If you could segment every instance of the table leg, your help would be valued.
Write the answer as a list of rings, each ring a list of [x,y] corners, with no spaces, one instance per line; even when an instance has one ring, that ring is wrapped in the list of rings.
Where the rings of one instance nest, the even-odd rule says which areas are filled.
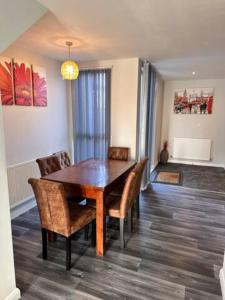
[[[105,244],[106,230],[105,223],[106,225],[105,218],[105,211],[104,198],[104,194],[103,192],[99,192],[97,193],[96,202],[96,254],[99,256],[103,256],[105,251]]]

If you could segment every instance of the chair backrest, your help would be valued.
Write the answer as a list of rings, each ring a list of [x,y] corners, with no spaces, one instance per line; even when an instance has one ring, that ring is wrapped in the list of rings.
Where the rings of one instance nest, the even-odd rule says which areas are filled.
[[[148,160],[147,156],[146,158],[145,158],[138,163],[137,163],[135,167],[129,174],[126,181],[121,198],[120,209],[120,214],[122,218],[125,217],[129,209],[130,209],[140,193],[141,183],[143,172]]]
[[[142,178],[144,170],[149,159],[147,158],[149,157],[146,157],[143,159],[138,163],[136,165],[132,171],[138,173],[138,182],[136,186],[138,195],[140,193],[141,185]]]
[[[58,158],[62,169],[66,168],[67,167],[71,166],[71,161],[69,156],[67,152],[65,151],[60,151],[53,154],[56,155]]]
[[[121,218],[125,218],[126,215],[128,211],[132,206],[137,196],[136,191],[137,191],[138,177],[138,173],[136,172],[131,171],[128,176],[125,184],[121,198],[120,207],[120,214]]]
[[[61,183],[53,182],[41,179],[35,179],[31,178],[27,181],[32,186],[36,199],[40,217],[41,224],[42,228],[67,236],[71,235],[70,234],[70,221],[68,204],[65,197],[63,185]]]
[[[129,159],[129,148],[125,147],[109,147],[108,152],[108,159],[113,160],[117,160],[128,161]]]
[[[61,166],[58,157],[55,155],[51,155],[51,156],[40,158],[35,161],[38,163],[38,164],[40,171],[42,177],[57,171],[61,169]]]

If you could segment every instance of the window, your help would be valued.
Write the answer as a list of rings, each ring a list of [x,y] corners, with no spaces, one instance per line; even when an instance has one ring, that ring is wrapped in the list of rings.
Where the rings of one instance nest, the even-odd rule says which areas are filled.
[[[110,94],[111,70],[107,69],[102,70],[94,70],[80,71],[78,79],[75,83],[74,91],[75,93],[73,109],[74,119],[74,154],[76,162],[90,158],[106,159],[110,140]]]

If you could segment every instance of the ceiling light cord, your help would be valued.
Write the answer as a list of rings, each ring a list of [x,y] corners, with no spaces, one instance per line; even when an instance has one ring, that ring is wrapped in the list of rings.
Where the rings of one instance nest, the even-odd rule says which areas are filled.
[[[74,44],[72,42],[68,41],[66,43],[67,47],[68,45],[69,57],[69,61],[71,57],[71,46]]]

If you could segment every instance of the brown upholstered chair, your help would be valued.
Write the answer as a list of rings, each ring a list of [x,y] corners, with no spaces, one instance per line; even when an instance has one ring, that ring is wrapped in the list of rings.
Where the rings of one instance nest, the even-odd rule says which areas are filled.
[[[132,208],[135,201],[137,197],[138,189],[137,190],[138,180],[138,172],[135,172],[131,171],[128,176],[123,190],[122,195],[109,195],[107,199],[106,198],[106,203],[110,203],[109,204],[107,208],[107,215],[110,217],[119,218],[120,220],[120,234],[121,248],[124,248],[124,221],[126,216],[128,215],[128,219],[129,231],[130,233],[132,230]]]
[[[48,175],[61,169],[61,166],[58,157],[55,155],[51,155],[49,156],[37,159],[36,161],[39,167],[40,172],[42,177]]]
[[[136,206],[137,218],[141,217],[140,216],[140,194],[141,186],[142,176],[146,165],[148,160],[147,156],[146,158],[142,159],[139,163],[138,162],[132,171],[138,173],[138,178],[136,187],[137,189],[137,193],[136,191],[137,197],[135,201]],[[120,186],[113,191],[112,191],[111,195],[118,196],[116,197],[121,196],[121,195],[123,191],[123,186]]]
[[[108,152],[108,159],[113,160],[117,160],[128,161],[129,159],[129,148],[125,147],[109,147]]]
[[[133,171],[138,173],[138,182],[136,187],[137,189],[137,195],[136,202],[135,200],[136,206],[137,217],[139,220],[140,214],[140,197],[141,185],[143,173],[145,168],[148,161],[148,157],[146,157],[143,159],[138,163],[137,164],[133,170]]]
[[[71,166],[71,161],[69,156],[67,152],[63,150],[52,154],[56,156],[57,156],[60,163],[61,169],[67,168],[67,167]],[[84,198],[78,198],[74,199],[73,195],[74,193],[74,189],[73,185],[71,185],[67,184],[69,185],[64,186],[66,190],[67,198],[68,199],[74,201],[74,200],[79,203],[80,202],[84,200]],[[89,232],[89,226],[86,226],[85,229],[85,237],[84,235],[85,240],[88,240]],[[90,201],[92,202],[88,202],[88,204],[92,204],[94,202]]]
[[[67,152],[65,151],[60,151],[52,154],[55,155],[58,157],[60,163],[61,169],[71,166],[71,161],[69,156]]]
[[[62,159],[60,162],[60,158],[61,154],[57,155],[57,153],[49,156],[37,159],[36,161],[38,164],[41,175],[41,177],[43,177],[52,173],[60,170],[64,168],[65,168],[67,163],[70,162],[69,157],[68,158],[66,161],[62,162]],[[67,199],[70,200],[70,198],[74,200],[74,188],[72,185],[68,184],[67,183],[64,187],[66,191]],[[83,199],[78,198],[77,200],[76,198],[76,202],[79,202],[83,200]],[[61,156],[64,157],[66,157],[66,155]]]
[[[133,206],[136,201],[137,208],[137,214],[139,218],[139,197],[143,172],[145,168],[148,158],[146,157],[138,163],[136,165],[130,173],[127,179],[122,193],[116,193],[112,192],[105,201],[108,205],[107,212],[110,217],[120,218],[120,232],[121,248],[124,248],[124,220],[126,215],[128,215],[128,220],[129,232],[131,232],[133,227],[132,212]]]
[[[43,177],[57,171],[61,170],[62,168],[59,157],[55,154],[56,155],[52,155],[45,157],[40,158],[35,161],[38,163],[38,164],[41,175],[41,177]],[[79,203],[85,199],[72,196],[75,194],[74,190],[74,186],[69,184],[65,184],[64,187],[66,195],[67,200],[70,202],[74,203]],[[49,240],[52,241],[56,239],[56,235],[54,235],[49,232]],[[87,239],[88,233],[88,225],[85,229],[85,239]]]
[[[64,188],[62,184],[41,179],[29,179],[28,181],[32,186],[36,199],[40,217],[42,232],[42,253],[43,259],[47,259],[47,231],[51,231],[58,234],[65,236],[66,240],[66,268],[68,271],[71,267],[71,236],[76,232],[91,222],[93,225],[92,229],[95,230],[95,224],[96,212],[94,208],[88,206],[82,205],[74,204],[69,207],[68,201],[66,200]]]

